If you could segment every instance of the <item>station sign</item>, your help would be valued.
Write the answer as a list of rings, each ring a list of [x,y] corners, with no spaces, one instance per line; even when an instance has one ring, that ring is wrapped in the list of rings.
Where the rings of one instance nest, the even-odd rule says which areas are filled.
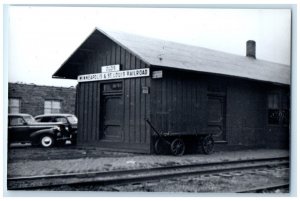
[[[102,66],[101,68],[101,72],[104,73],[113,72],[120,71],[120,65],[118,64],[114,65]]]
[[[163,71],[161,70],[157,71],[153,71],[152,74],[152,78],[154,79],[158,79],[163,77]]]
[[[77,79],[78,82],[85,82],[96,81],[107,80],[122,79],[140,77],[145,77],[150,75],[150,69],[148,68],[144,68],[142,69],[126,70],[122,71],[108,72],[103,73],[91,74],[79,75]]]

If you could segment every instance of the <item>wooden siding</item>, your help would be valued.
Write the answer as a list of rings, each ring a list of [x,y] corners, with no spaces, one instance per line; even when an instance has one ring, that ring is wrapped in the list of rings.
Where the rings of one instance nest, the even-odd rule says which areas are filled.
[[[183,133],[181,134],[201,132],[206,128],[206,110],[203,109],[206,107],[207,100],[204,76],[196,76],[191,73],[184,73],[173,71],[169,71],[163,70],[163,79],[153,79],[151,82],[151,120],[155,127],[165,133]]]
[[[226,137],[224,143],[231,146],[270,147],[284,148],[288,147],[289,131],[287,126],[276,126],[268,125],[267,116],[267,99],[268,93],[272,90],[282,90],[289,91],[288,87],[279,86],[248,80],[244,80],[214,75],[189,73],[187,72],[183,73],[179,71],[169,71],[163,70],[163,79],[152,79],[151,84],[151,120],[156,128],[165,133],[191,133],[210,130],[206,126],[208,122],[208,97],[212,95],[215,96],[220,96],[224,98],[225,106],[225,115],[224,130]]]
[[[261,83],[252,81],[236,79],[229,79],[228,83],[227,98],[227,121],[226,125],[228,134],[228,144],[252,146],[264,148],[288,148],[290,136],[289,125],[270,125],[268,122],[268,107],[267,102],[268,94],[273,90],[281,92],[289,92],[289,87],[285,86],[268,85]]]
[[[82,83],[78,83],[78,117],[79,121],[78,140],[78,144],[87,144],[110,148],[122,149],[126,150],[144,152],[150,152],[150,131],[144,120],[147,116],[149,119],[150,103],[149,94],[142,94],[142,86],[150,86],[150,77],[143,77],[141,78],[136,78],[119,80],[101,81]],[[124,84],[122,89],[124,110],[120,111],[120,115],[123,115],[122,134],[122,141],[115,141],[117,142],[101,140],[103,135],[101,125],[101,117],[102,113],[101,102],[101,85],[104,83],[116,82],[114,81],[120,81]],[[101,72],[101,66],[106,65],[121,64],[121,70],[126,70],[144,68],[148,67],[145,63],[126,50],[105,37],[104,37],[99,40],[99,44],[96,44],[97,49],[89,54],[83,65],[80,69],[80,74],[99,73]]]
[[[229,80],[227,92],[227,112],[226,116],[227,120],[226,127],[228,135],[228,144],[237,145],[241,145],[254,146],[261,147],[265,145],[265,135],[267,123],[266,119],[267,115],[267,108],[266,104],[267,92],[265,85],[261,85],[260,83],[242,80],[232,79],[234,80]]]
[[[224,101],[224,131],[226,136],[223,143],[227,145],[237,145],[267,147],[271,144],[279,146],[287,144],[288,128],[269,126],[267,120],[267,96],[269,91],[284,88],[289,91],[288,87],[274,85],[256,81],[208,74],[166,69],[151,65],[151,75],[154,70],[163,70],[163,79],[153,79],[149,77],[81,83],[78,84],[77,111],[79,121],[78,144],[94,145],[110,149],[149,153],[152,149],[152,131],[145,121],[145,117],[149,119],[157,129],[165,133],[175,133],[186,134],[207,132],[209,96],[223,97],[219,99]],[[86,51],[82,67],[78,68],[81,74],[97,73],[101,72],[101,66],[106,65],[120,64],[122,70],[150,67],[144,62],[127,50],[112,41],[106,37],[99,35],[98,43],[93,44],[94,51]],[[120,113],[123,118],[121,140],[110,141],[103,139],[102,119],[102,95],[101,91],[103,84],[118,81],[123,83],[122,93],[123,109]],[[149,87],[149,94],[142,93],[142,87]]]

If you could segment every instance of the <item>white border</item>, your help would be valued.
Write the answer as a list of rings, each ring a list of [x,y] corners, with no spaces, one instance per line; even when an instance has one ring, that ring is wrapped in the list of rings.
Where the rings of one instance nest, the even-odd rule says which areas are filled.
[[[298,91],[299,88],[297,82],[298,72],[296,67],[297,65],[297,56],[299,56],[297,50],[298,43],[297,38],[297,28],[299,24],[296,7],[300,2],[296,0],[245,0],[247,1],[234,0],[230,1],[226,0],[221,0],[217,1],[213,0],[209,1],[177,0],[172,0],[172,5],[176,7],[178,3],[185,5],[192,4],[201,3],[203,7],[234,8],[279,8],[283,7],[292,9],[292,64],[291,62],[292,70],[292,98],[291,117],[292,115],[291,128],[292,137],[291,146],[292,173],[291,182],[292,186],[291,191],[291,196],[297,196],[297,181],[299,177],[297,173],[297,164],[299,160],[297,160],[297,144],[300,144],[299,137],[297,138],[298,123],[297,119],[297,115],[299,111],[297,107]],[[7,40],[8,35],[7,30],[7,13],[5,13],[5,8],[4,4],[51,4],[62,4],[60,3],[76,5],[77,4],[102,4],[109,3],[107,4],[117,3],[122,4],[127,3],[122,6],[131,6],[127,4],[140,4],[143,3],[158,4],[162,5],[171,2],[166,0],[138,1],[139,0],[131,1],[120,1],[108,0],[104,1],[94,0],[89,0],[85,1],[79,0],[66,0],[60,1],[38,0],[29,0],[25,2],[21,0],[2,0],[1,19],[4,16],[5,21],[1,20],[4,25],[4,30],[1,34],[1,40],[4,50],[1,55],[1,58],[4,66],[3,71],[0,71],[0,76],[3,78],[0,87],[2,90],[0,102],[0,113],[4,114],[0,117],[0,127],[3,128],[3,134],[6,134],[6,127],[3,125],[7,125],[6,119],[7,113],[7,81],[8,74],[7,51],[8,47]],[[118,196],[158,196],[162,197],[169,196],[203,196],[224,197],[241,196],[243,195],[217,194],[204,194],[200,195],[190,194],[169,194],[163,193],[142,194],[138,195],[129,193],[120,193],[116,194],[112,193],[102,193],[102,194],[90,192],[85,193],[77,192],[64,193],[56,192],[54,193],[46,192],[21,192],[13,193],[5,191],[6,170],[7,148],[5,143],[1,143],[1,147],[3,151],[1,163],[3,163],[1,167],[3,175],[2,189],[5,196],[67,196],[77,196],[80,198],[72,198],[72,200],[83,200],[79,197],[86,196]],[[32,198],[22,198],[22,200],[32,200]],[[240,201],[240,198],[230,198],[230,200],[239,199]],[[277,199],[281,199],[281,197],[276,198],[271,198],[272,200]],[[173,200],[177,200],[181,198],[170,198]],[[293,5],[286,5],[288,4],[295,4]],[[154,198],[147,198],[152,200]],[[243,198],[248,200],[250,198]]]

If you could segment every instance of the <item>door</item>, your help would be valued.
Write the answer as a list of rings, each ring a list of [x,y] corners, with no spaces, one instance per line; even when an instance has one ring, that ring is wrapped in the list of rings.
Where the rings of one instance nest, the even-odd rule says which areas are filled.
[[[208,128],[211,133],[213,133],[213,137],[216,142],[226,142],[225,122],[225,96],[209,95],[208,98]]]
[[[106,95],[102,98],[104,98],[103,111],[103,139],[114,141],[120,141],[122,136],[122,116],[123,118],[122,111],[123,111],[122,96],[120,95]]]
[[[123,125],[123,102],[122,87],[122,83],[108,83],[103,85],[102,94],[102,114],[101,112],[102,120],[102,139],[105,140],[116,142],[118,142],[122,141]]]
[[[13,142],[20,142],[29,141],[29,127],[25,121],[22,117],[11,117],[9,118],[8,133],[8,140],[10,143]]]

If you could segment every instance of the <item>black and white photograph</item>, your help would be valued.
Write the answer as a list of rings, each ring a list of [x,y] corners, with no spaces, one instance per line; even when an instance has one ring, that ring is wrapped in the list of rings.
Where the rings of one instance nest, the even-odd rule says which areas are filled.
[[[7,50],[7,93],[4,97],[6,104],[4,109],[5,129],[4,137],[6,166],[5,190],[10,197],[22,192],[56,195],[73,192],[92,193],[98,197],[106,193],[118,196],[125,192],[141,196],[150,196],[156,193],[172,196],[199,196],[228,194],[238,196],[289,196],[291,192],[291,167],[292,77],[292,6],[229,7],[213,6],[156,6],[38,5],[5,5]]]

